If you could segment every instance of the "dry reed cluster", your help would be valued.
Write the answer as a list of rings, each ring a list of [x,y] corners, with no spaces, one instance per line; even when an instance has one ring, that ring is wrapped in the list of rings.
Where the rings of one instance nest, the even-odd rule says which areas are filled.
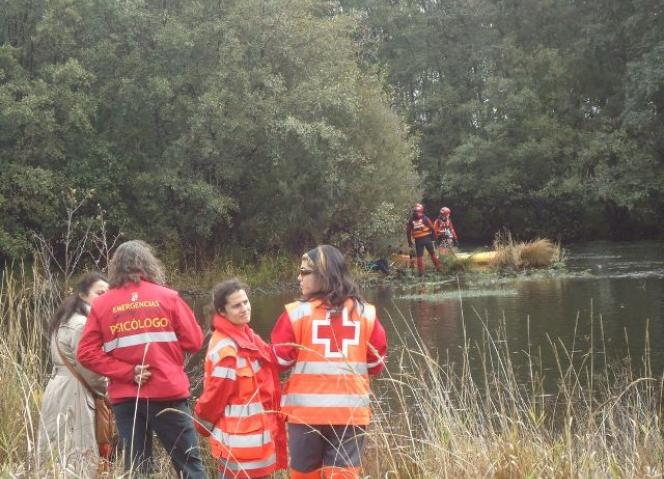
[[[497,234],[493,245],[496,253],[491,263],[493,267],[510,267],[518,269],[544,267],[548,267],[563,260],[563,254],[560,245],[555,243],[548,239],[537,239],[532,241],[520,242],[514,241],[510,233],[502,234]]]
[[[455,360],[439,361],[419,337],[410,317],[391,318],[398,337],[392,338],[389,372],[373,383],[377,397],[374,422],[368,431],[368,448],[363,472],[365,477],[418,479],[459,478],[662,478],[664,451],[660,420],[662,378],[654,375],[646,352],[641,375],[634,375],[630,358],[616,368],[598,359],[606,357],[602,335],[592,338],[587,352],[578,352],[578,345],[563,346],[553,337],[549,344],[557,366],[547,379],[541,365],[542,351],[524,351],[515,356],[504,333],[485,330],[484,338],[476,344],[467,343]],[[5,273],[0,290],[0,477],[74,477],[52,466],[36,470],[35,454],[40,396],[46,383],[49,365],[44,325],[59,300],[40,278]],[[167,459],[162,455],[157,477],[173,477]],[[124,477],[118,462],[109,477]]]

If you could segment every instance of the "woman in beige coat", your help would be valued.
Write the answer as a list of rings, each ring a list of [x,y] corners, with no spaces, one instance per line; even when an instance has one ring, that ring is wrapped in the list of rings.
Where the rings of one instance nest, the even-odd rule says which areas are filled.
[[[76,353],[80,337],[86,322],[86,317],[91,305],[96,298],[108,290],[108,283],[100,273],[88,273],[82,278],[75,293],[64,301],[53,317],[49,327],[51,356],[54,367],[43,397],[38,442],[38,460],[40,468],[48,468],[55,467],[59,472],[71,477],[94,477],[100,455],[95,438],[95,413],[94,398],[75,376],[69,370],[62,359],[60,352],[93,389],[103,395],[106,391],[106,379],[84,368],[76,362]]]

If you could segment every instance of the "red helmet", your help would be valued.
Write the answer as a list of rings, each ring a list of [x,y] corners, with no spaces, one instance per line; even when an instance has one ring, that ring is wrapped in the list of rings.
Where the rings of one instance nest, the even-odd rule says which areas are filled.
[[[440,211],[440,214],[443,216],[447,216],[451,215],[451,209],[447,207],[442,207]]]
[[[424,208],[422,204],[420,203],[416,203],[413,209],[416,212],[423,212],[424,210]]]

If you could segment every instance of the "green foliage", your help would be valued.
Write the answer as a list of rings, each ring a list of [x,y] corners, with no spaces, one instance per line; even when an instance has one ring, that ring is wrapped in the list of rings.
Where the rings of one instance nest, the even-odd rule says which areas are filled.
[[[54,239],[61,233],[62,213],[57,210],[59,192],[71,188],[95,189],[98,206],[108,212],[109,229],[154,242],[183,265],[202,262],[236,246],[258,252],[301,249],[323,241],[331,241],[345,232],[368,232],[364,226],[380,207],[398,217],[414,199],[419,179],[413,167],[417,150],[400,117],[390,108],[391,98],[384,93],[384,83],[358,66],[357,16],[327,8],[327,2],[311,0],[200,2],[108,2],[100,0],[35,0],[29,3],[8,0],[0,18],[0,159],[14,177],[4,175],[0,184],[0,208],[4,214],[0,235],[0,254],[9,258],[27,253],[32,232]],[[18,188],[18,178],[33,178],[39,183]],[[77,213],[92,218],[98,210],[91,206]],[[386,236],[397,233],[391,227],[382,231]]]
[[[419,170],[424,180],[424,199],[432,212],[444,204],[453,208],[457,230],[464,239],[489,239],[498,228],[507,227],[519,236],[588,237],[628,237],[643,233],[651,235],[663,234],[664,148],[662,137],[664,102],[664,73],[661,60],[664,50],[664,5],[656,0],[570,2],[494,0],[462,2],[456,0],[383,2],[375,0],[342,0],[345,9],[364,12],[363,58],[366,68],[383,70],[414,133],[418,134],[420,150]]]

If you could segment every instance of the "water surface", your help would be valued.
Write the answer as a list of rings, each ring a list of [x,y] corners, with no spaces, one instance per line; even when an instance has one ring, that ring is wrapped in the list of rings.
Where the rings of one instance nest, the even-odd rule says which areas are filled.
[[[501,276],[484,273],[441,276],[432,275],[421,281],[414,280],[404,283],[391,282],[363,291],[367,298],[376,305],[393,347],[399,348],[398,336],[414,341],[412,330],[419,334],[422,342],[442,360],[460,358],[464,343],[482,342],[485,332],[503,328],[509,350],[514,354],[517,370],[523,369],[526,351],[541,354],[543,370],[552,370],[555,364],[551,342],[579,351],[587,351],[590,346],[592,323],[594,350],[601,355],[605,351],[609,360],[619,360],[630,356],[637,370],[646,347],[646,330],[649,335],[650,356],[655,374],[661,374],[664,366],[664,242],[634,242],[628,243],[594,242],[567,246],[566,270]],[[293,294],[252,295],[254,329],[265,338],[269,338],[270,329],[286,303],[295,299]]]

